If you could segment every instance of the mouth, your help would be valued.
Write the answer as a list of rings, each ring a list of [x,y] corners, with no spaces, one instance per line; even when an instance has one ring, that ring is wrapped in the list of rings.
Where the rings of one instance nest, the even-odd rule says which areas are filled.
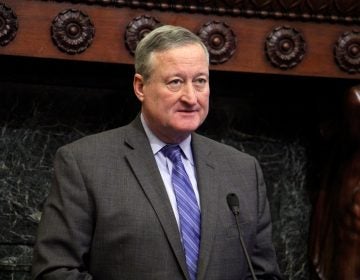
[[[194,109],[179,109],[178,112],[183,113],[195,113],[199,111],[200,110],[196,108]]]
[[[179,110],[178,113],[186,116],[194,115],[198,113],[198,110]]]

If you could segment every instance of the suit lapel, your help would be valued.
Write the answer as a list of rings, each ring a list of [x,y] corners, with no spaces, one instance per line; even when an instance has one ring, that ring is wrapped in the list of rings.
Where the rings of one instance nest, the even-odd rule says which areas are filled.
[[[130,165],[144,192],[155,211],[157,215],[184,275],[188,280],[188,275],[183,248],[181,242],[180,235],[174,214],[159,171],[149,143],[138,116],[128,127],[128,131],[126,135],[125,144],[130,148],[126,154],[126,158]],[[217,215],[219,183],[215,176],[215,162],[212,158],[211,152],[199,135],[193,133],[192,138],[192,146],[197,176],[201,207],[201,237],[200,252],[198,272],[197,280],[204,280],[213,242],[215,236]]]
[[[209,259],[214,238],[215,237],[218,201],[218,189],[219,191],[218,181],[215,175],[215,159],[212,158],[211,151],[198,134],[192,134],[192,147],[197,175],[197,180],[200,197],[201,207],[201,234],[200,255],[197,280],[205,279],[206,270],[209,262]]]
[[[139,116],[134,122],[130,124],[129,129],[126,136],[125,143],[130,148],[127,153],[126,157],[133,171],[150,203],[155,211],[163,228],[165,233],[183,272],[187,276],[187,268],[184,253],[181,242],[180,235],[174,214],[159,171],[149,143],[140,121]]]

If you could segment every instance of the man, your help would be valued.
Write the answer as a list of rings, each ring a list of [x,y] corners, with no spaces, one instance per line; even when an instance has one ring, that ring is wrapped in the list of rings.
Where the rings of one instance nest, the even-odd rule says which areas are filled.
[[[163,26],[149,33],[138,45],[135,56],[134,92],[142,105],[141,114],[127,126],[84,138],[59,149],[56,156],[54,184],[44,209],[34,254],[33,279],[92,279],[109,280],[116,279],[167,280],[194,279],[213,280],[250,279],[251,275],[240,241],[235,219],[227,204],[227,195],[234,192],[240,200],[240,220],[243,239],[258,279],[280,279],[271,237],[271,223],[265,187],[259,165],[253,157],[194,133],[207,117],[209,105],[209,59],[207,50],[199,38],[186,29],[172,26]]]

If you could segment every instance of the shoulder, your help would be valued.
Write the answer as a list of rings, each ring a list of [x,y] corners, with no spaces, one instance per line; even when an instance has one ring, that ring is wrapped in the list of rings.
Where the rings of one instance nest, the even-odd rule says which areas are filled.
[[[61,149],[66,149],[74,151],[77,150],[95,149],[98,147],[104,146],[108,146],[116,143],[122,142],[123,139],[125,134],[126,128],[127,127],[119,127],[121,128],[117,128],[85,136],[68,144],[67,144],[60,148]]]
[[[202,135],[194,134],[193,137],[194,145],[195,149],[200,149],[218,158],[222,158],[230,160],[240,160],[256,161],[255,157],[236,148],[227,144],[214,140]]]
[[[131,124],[129,124],[124,126],[89,135],[83,137],[65,145],[61,147],[57,150],[57,154],[70,154],[76,158],[81,159],[95,161],[93,160],[100,159],[118,157],[122,155],[125,151],[127,147],[125,144],[126,140],[125,139],[133,137],[134,133],[137,137],[140,133],[136,131],[138,130]]]

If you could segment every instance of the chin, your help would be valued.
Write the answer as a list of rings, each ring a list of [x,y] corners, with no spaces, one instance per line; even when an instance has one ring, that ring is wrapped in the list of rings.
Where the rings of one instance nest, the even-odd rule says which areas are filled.
[[[169,123],[169,126],[171,126],[173,130],[181,132],[192,132],[196,130],[200,125],[202,123],[200,118],[199,117],[183,118],[175,118],[171,120],[173,121]]]
[[[189,134],[195,131],[199,126],[197,125],[195,126],[186,126],[176,127],[175,130],[181,132],[185,133],[189,133]]]

